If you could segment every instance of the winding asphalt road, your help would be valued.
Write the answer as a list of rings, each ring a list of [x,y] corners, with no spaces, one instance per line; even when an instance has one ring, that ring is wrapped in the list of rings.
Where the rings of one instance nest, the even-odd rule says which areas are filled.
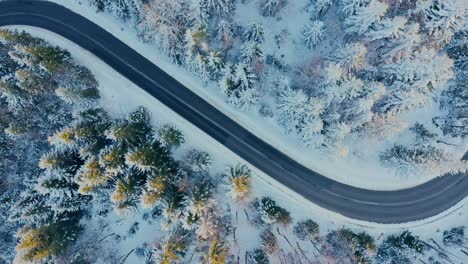
[[[7,0],[0,3],[0,26],[13,25],[28,25],[50,30],[74,42],[95,55],[157,99],[241,157],[287,187],[319,206],[352,218],[382,223],[399,223],[422,219],[439,214],[453,206],[468,195],[468,178],[466,174],[448,175],[440,177],[413,188],[394,191],[376,191],[357,188],[337,182],[306,168],[252,134],[185,87],[141,55],[99,26],[62,6],[48,2],[29,0]]]

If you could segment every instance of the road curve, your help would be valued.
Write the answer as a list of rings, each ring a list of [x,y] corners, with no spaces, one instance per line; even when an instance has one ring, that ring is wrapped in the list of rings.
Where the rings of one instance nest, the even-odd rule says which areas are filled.
[[[202,130],[229,149],[277,181],[319,206],[351,218],[381,223],[400,223],[418,220],[437,215],[453,206],[468,195],[468,179],[467,174],[446,175],[412,188],[394,191],[376,191],[363,189],[343,184],[330,179],[303,166],[278,150],[261,140],[202,99],[124,43],[94,23],[62,6],[49,2],[34,0],[9,0],[0,2],[0,26],[13,25],[29,25],[49,30],[70,40],[96,55],[110,66],[187,120]]]

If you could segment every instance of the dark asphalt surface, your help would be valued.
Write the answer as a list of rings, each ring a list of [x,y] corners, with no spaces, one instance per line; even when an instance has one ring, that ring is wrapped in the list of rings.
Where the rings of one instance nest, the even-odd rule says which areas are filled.
[[[252,134],[185,87],[138,53],[99,26],[63,7],[49,2],[35,1],[7,0],[0,3],[0,26],[13,25],[28,25],[50,30],[70,40],[93,53],[117,71],[193,124],[235,153],[271,177],[319,206],[355,219],[384,223],[399,223],[422,219],[439,214],[453,206],[468,195],[468,178],[466,174],[448,175],[434,179],[426,183],[412,188],[394,191],[376,191],[357,188],[337,182],[306,168]]]

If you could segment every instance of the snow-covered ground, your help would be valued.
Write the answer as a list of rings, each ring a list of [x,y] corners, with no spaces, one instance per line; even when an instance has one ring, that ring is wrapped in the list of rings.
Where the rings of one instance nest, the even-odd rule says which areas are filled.
[[[51,32],[41,29],[23,26],[14,28],[23,29],[35,36],[45,39],[51,43],[69,50],[76,61],[91,70],[100,84],[102,104],[108,111],[118,116],[128,113],[141,105],[147,107],[151,114],[155,126],[170,123],[182,130],[186,138],[186,142],[178,153],[183,153],[186,149],[194,148],[210,153],[213,159],[212,176],[224,171],[226,165],[238,162],[247,163],[196,127],[189,123],[101,61],[92,54],[73,43]],[[439,215],[424,220],[401,224],[385,225],[354,220],[324,209],[308,201],[291,191],[261,172],[254,169],[255,175],[252,180],[254,197],[268,196],[272,197],[283,207],[290,211],[294,221],[310,218],[320,224],[322,234],[331,229],[346,227],[359,231],[363,230],[374,236],[377,244],[385,237],[381,234],[396,233],[408,229],[425,239],[441,237],[440,232],[454,226],[466,224],[468,220],[468,197],[459,203],[451,209]],[[141,246],[143,242],[151,242],[161,235],[161,226],[157,224],[149,224],[142,220],[142,211],[140,214],[122,215],[111,215],[104,220],[110,224],[109,230],[118,234],[122,234],[123,240],[117,245],[123,255],[137,246]],[[258,246],[258,231],[247,224],[241,205],[234,208],[239,211],[238,231],[238,251],[242,254],[245,250]],[[139,230],[136,236],[128,236],[128,231],[135,221],[140,223]],[[126,263],[145,263],[142,259],[131,253]],[[286,251],[289,247],[280,236],[279,241]],[[283,232],[291,239],[292,228]],[[460,251],[455,253],[460,256]]]
[[[398,175],[384,168],[379,164],[378,153],[389,147],[393,141],[382,142],[354,140],[350,142],[352,153],[346,157],[331,156],[319,150],[307,148],[292,135],[286,135],[275,120],[263,118],[253,111],[241,111],[226,103],[216,84],[203,85],[197,77],[178,66],[171,63],[167,57],[160,54],[154,45],[145,44],[139,40],[135,29],[109,14],[103,13],[96,13],[95,8],[89,7],[86,1],[49,0],[65,6],[98,24],[157,65],[218,109],[259,137],[307,167],[328,177],[343,183],[369,189],[390,190],[406,188],[420,184],[438,176],[434,174],[427,174],[408,177]],[[236,17],[243,25],[255,21],[268,26],[265,30],[265,37],[270,39],[285,27],[293,37],[288,38],[279,51],[274,47],[265,47],[265,53],[283,53],[286,62],[293,62],[297,64],[306,63],[323,50],[336,48],[336,32],[330,28],[330,32],[334,32],[317,47],[316,52],[312,52],[296,41],[304,25],[309,18],[303,10],[306,0],[290,1],[286,8],[282,11],[284,17],[288,17],[287,24],[272,17],[267,18],[259,16],[256,12],[248,12],[255,9],[255,1],[250,1],[245,4],[239,4]],[[438,105],[434,104],[408,115],[409,123],[416,120],[426,125],[431,125],[431,115],[426,114],[437,111]],[[461,157],[468,146],[468,141],[455,142]]]

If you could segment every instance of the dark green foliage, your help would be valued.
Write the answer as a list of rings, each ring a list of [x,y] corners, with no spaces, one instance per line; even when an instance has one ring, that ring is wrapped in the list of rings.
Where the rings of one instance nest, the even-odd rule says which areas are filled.
[[[35,46],[30,46],[26,49],[31,55],[36,60],[47,70],[51,72],[57,71],[62,67],[64,63],[71,59],[71,56],[69,52],[59,47],[55,46],[41,45]]]
[[[247,253],[247,260],[246,264],[270,264],[268,256],[264,250],[260,248],[258,248],[250,252],[249,250]]]
[[[285,209],[277,205],[275,201],[268,197],[262,197],[261,199],[257,199],[253,202],[253,206],[258,212],[260,216],[261,221],[269,224],[276,222],[286,225],[288,225],[291,221],[290,213]]]
[[[319,226],[317,223],[310,219],[306,219],[306,220],[299,221],[294,227],[294,234],[301,240],[318,240],[319,234]]]
[[[182,132],[173,126],[169,125],[164,125],[159,131],[159,135],[162,140],[165,144],[171,148],[177,149],[179,147],[185,142]]]
[[[405,231],[398,236],[391,235],[387,237],[383,243],[379,246],[377,253],[377,260],[382,263],[399,264],[408,264],[412,263],[416,256],[424,253],[427,248],[424,242],[419,239],[419,237],[412,235],[410,231]]]
[[[464,235],[464,231],[465,227],[463,226],[457,226],[459,227],[454,227],[449,230],[444,231],[443,234],[443,241],[444,245],[449,246],[460,246],[464,244],[467,240]]]

